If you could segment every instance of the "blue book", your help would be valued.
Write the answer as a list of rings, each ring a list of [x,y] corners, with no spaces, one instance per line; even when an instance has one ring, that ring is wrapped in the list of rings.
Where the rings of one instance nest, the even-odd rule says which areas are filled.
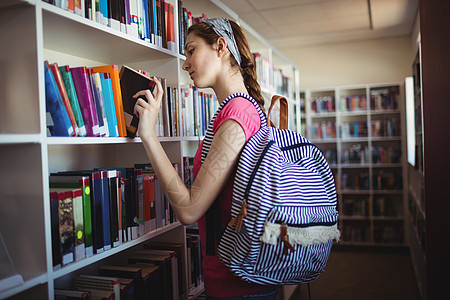
[[[111,80],[110,73],[101,73],[100,75],[103,97],[105,108],[107,120],[109,132],[109,137],[118,137],[119,135],[116,112]]]
[[[73,127],[71,123],[60,93],[52,72],[49,67],[47,60],[45,63],[45,88],[46,102],[47,124],[48,131],[50,136],[71,136],[75,134]]]

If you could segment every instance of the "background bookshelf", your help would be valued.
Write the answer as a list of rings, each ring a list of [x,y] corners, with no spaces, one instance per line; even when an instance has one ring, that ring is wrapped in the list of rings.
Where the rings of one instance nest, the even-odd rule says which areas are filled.
[[[337,187],[340,218],[339,225],[343,236],[340,244],[359,245],[405,245],[405,211],[406,165],[405,148],[403,87],[399,84],[366,85],[307,90],[301,91],[305,104],[305,129],[306,137],[323,151],[332,169]]]
[[[15,269],[23,278],[25,284],[0,292],[0,298],[25,299],[54,299],[54,289],[68,287],[74,276],[84,273],[92,273],[101,265],[111,262],[116,262],[139,250],[148,241],[174,242],[183,244],[183,298],[190,298],[201,292],[201,286],[191,289],[188,283],[186,229],[177,221],[107,251],[68,265],[53,271],[49,190],[49,173],[60,171],[109,167],[125,167],[148,162],[139,138],[131,140],[123,137],[79,138],[47,137],[46,129],[44,61],[56,62],[60,65],[81,66],[95,66],[111,64],[126,65],[167,79],[167,85],[178,89],[182,86],[191,83],[187,74],[181,70],[185,57],[177,52],[179,32],[175,29],[177,47],[172,51],[85,18],[42,1],[9,0],[0,4],[0,16],[2,20],[0,39],[7,42],[0,51],[3,58],[0,74],[3,85],[0,104],[0,164],[3,174],[0,186],[0,229]],[[292,81],[290,87],[286,92],[291,104],[291,126],[300,128],[300,115],[294,113],[301,106],[293,103],[300,99],[298,92],[298,71],[294,65],[263,39],[252,28],[241,23],[249,38],[252,50],[265,56]],[[179,165],[184,175],[184,156],[192,156],[201,139],[200,135],[199,136],[160,137],[163,146],[171,161]],[[185,1],[166,0],[178,10],[180,3],[194,13],[205,13],[207,17],[224,16],[239,21],[239,17],[218,1]],[[267,99],[281,91],[270,85],[263,90]],[[175,15],[175,25],[179,21]]]

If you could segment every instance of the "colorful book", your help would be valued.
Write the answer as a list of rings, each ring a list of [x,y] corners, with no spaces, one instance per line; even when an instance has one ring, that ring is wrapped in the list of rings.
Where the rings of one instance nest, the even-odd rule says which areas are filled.
[[[49,68],[50,68],[52,72],[59,91],[70,120],[75,133],[74,136],[78,136],[79,135],[79,131],[78,127],[72,108],[68,95],[66,91],[65,87],[58,65],[55,63],[51,64],[49,64]]]
[[[70,103],[79,131],[78,135],[82,137],[86,136],[86,130],[77,95],[75,89],[70,68],[67,65],[59,67],[60,72]]]
[[[73,226],[73,234],[74,246],[73,253],[74,261],[78,261],[86,257],[85,251],[83,213],[83,205],[82,192],[81,188],[77,187],[64,187],[56,188],[50,185],[52,192],[63,193],[67,193],[66,197],[70,197],[72,200]]]
[[[114,97],[113,93],[111,80],[110,73],[101,73],[100,77],[105,108],[108,126],[109,134],[110,137],[118,137],[119,135],[116,112],[115,108]]]
[[[136,170],[133,168],[126,168],[126,176],[128,180],[128,185],[126,188],[126,199],[127,213],[126,211],[127,217],[127,226],[130,234],[129,238],[136,239],[138,236],[139,229],[138,228],[138,202],[137,187]]]
[[[91,199],[91,195],[90,180],[89,176],[57,176],[52,173],[49,179],[50,183],[50,188],[80,188],[82,192],[83,218],[84,238],[85,252],[85,256],[89,257],[93,255],[93,233],[92,228]]]
[[[140,91],[149,89],[152,93],[155,87],[155,82],[149,77],[127,66],[123,65],[120,72],[120,83],[122,94],[124,115],[126,127],[127,136],[130,138],[135,138],[138,128],[139,119],[134,113],[134,107],[138,99],[133,97],[136,93]]]
[[[45,84],[46,106],[46,114],[48,134],[50,136],[73,136],[75,133],[62,99],[53,75],[52,71],[50,70],[48,62],[46,60],[45,65]]]
[[[72,76],[76,92],[79,102],[84,122],[85,123],[87,136],[95,137],[100,135],[99,123],[97,117],[96,108],[93,97],[87,68],[83,66],[81,67],[77,67],[71,68]]]
[[[58,213],[60,241],[61,243],[60,247],[62,260],[62,265],[64,266],[73,262],[74,260],[74,227],[73,208],[73,204],[72,197],[70,192],[62,192],[54,191],[58,193]],[[54,192],[51,188],[49,192]]]
[[[116,114],[119,132],[119,136],[124,137],[126,136],[126,130],[125,123],[123,106],[122,99],[122,95],[120,83],[119,71],[117,65],[105,65],[103,66],[92,67],[94,72],[103,73],[109,73],[111,80],[115,106],[116,110]]]

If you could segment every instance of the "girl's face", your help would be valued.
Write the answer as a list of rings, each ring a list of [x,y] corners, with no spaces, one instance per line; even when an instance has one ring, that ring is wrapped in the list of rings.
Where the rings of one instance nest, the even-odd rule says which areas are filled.
[[[196,87],[201,88],[213,87],[220,69],[220,59],[217,50],[213,47],[216,45],[210,45],[206,43],[204,39],[199,37],[194,33],[190,33],[186,39],[185,50],[186,60],[182,66],[183,70],[188,72]]]

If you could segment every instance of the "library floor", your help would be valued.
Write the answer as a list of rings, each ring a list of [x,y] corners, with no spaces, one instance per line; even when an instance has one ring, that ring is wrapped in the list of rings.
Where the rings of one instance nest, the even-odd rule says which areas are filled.
[[[391,300],[420,300],[419,293],[410,256],[408,250],[400,251],[391,251],[387,248],[378,249],[360,250],[353,248],[339,247],[331,253],[324,273],[315,281],[310,284],[311,300],[323,300],[327,299],[338,300],[370,300],[374,299]],[[307,286],[305,285],[297,289],[295,293],[291,296],[290,300],[299,300],[308,299],[308,293]]]

